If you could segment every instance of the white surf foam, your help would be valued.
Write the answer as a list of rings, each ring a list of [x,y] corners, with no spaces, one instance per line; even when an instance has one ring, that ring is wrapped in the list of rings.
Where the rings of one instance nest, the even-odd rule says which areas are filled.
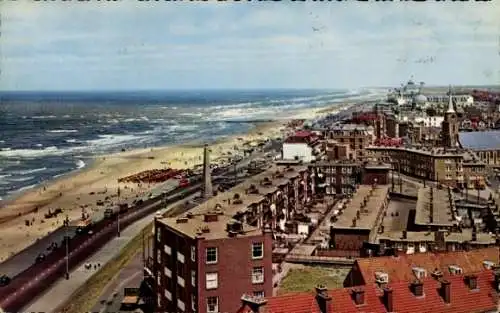
[[[41,172],[47,170],[47,168],[45,167],[41,168],[40,168],[29,170],[13,171],[12,174],[17,175],[26,175],[34,173]]]
[[[78,130],[72,129],[57,129],[53,130],[49,130],[46,132],[51,133],[74,133],[78,132]]]
[[[77,169],[81,169],[82,168],[86,166],[84,165],[86,165],[84,161],[80,160],[77,160],[76,163]]]
[[[60,150],[55,146],[51,146],[43,149],[2,149],[0,152],[0,156],[7,157],[19,157],[23,158],[37,157],[53,155],[60,155],[64,153],[65,152]]]
[[[15,178],[17,177],[11,178],[9,178],[8,181],[13,182],[21,182],[28,181],[34,179],[34,176],[30,176],[26,177],[21,177]]]

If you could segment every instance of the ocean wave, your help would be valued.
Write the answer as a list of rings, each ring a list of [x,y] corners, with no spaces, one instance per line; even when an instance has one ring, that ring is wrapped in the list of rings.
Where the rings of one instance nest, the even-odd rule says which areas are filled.
[[[72,143],[79,142],[75,139],[66,139],[65,141],[68,143]]]
[[[13,194],[21,192],[27,190],[32,189],[38,186],[37,184],[32,184],[34,185],[25,186],[18,189],[14,191],[9,192],[9,194]]]
[[[45,171],[48,169],[45,167],[41,168],[38,168],[30,170],[15,171],[11,172],[12,174],[17,175],[26,175],[39,172]]]
[[[55,118],[57,117],[53,115],[49,115],[45,116],[42,115],[38,116],[32,116],[29,118],[34,119],[50,119]]]
[[[48,133],[74,133],[78,132],[78,130],[72,129],[56,129],[54,130],[47,130]]]
[[[64,151],[60,150],[55,146],[51,146],[43,149],[2,149],[0,152],[0,157],[19,157],[23,158],[40,157],[52,155],[60,155],[64,153]]]
[[[81,169],[82,168],[86,166],[84,165],[86,165],[84,161],[80,160],[77,160],[76,163],[77,169]]]
[[[195,130],[201,126],[198,124],[175,124],[177,125],[172,125],[167,128],[171,131],[178,132],[192,131]]]
[[[129,135],[107,134],[105,135],[99,135],[99,139],[86,140],[88,141],[85,141],[92,146],[111,146],[128,142],[132,142],[134,141],[136,142],[144,137],[133,135]]]
[[[13,182],[22,182],[31,180],[35,178],[34,176],[29,176],[27,177],[19,177],[9,178],[8,181]]]

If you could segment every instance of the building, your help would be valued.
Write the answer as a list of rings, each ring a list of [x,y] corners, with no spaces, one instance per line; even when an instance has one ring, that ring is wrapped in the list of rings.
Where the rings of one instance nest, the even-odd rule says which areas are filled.
[[[443,139],[442,146],[449,148],[456,148],[459,143],[459,130],[460,126],[459,124],[459,120],[455,111],[452,98],[451,88],[450,86],[449,97],[448,108],[444,115],[444,119],[442,123],[442,141]]]
[[[259,297],[272,294],[272,237],[271,232],[278,233],[284,229],[286,221],[302,210],[314,193],[314,189],[305,167],[272,166],[270,169],[249,179],[226,192],[220,193],[177,218],[159,218],[155,220],[154,262],[153,269],[156,279],[157,310],[167,312],[231,312],[238,309],[241,294],[249,292]]]
[[[474,151],[480,159],[483,162],[489,166],[498,167],[500,166],[500,131],[496,130],[488,130],[490,131],[476,132],[464,132],[459,134],[459,140],[462,147]]]
[[[314,179],[315,186],[318,194],[335,195],[344,195],[353,193],[357,184],[361,183],[362,176],[361,178],[360,164],[357,162],[347,160],[343,161],[319,161],[309,165],[310,170]]]
[[[460,219],[455,205],[454,196],[450,188],[439,189],[432,187],[427,187],[419,188],[418,193],[415,211],[415,218],[413,227],[415,230],[426,231],[436,231],[440,230],[451,231],[454,229],[458,228]]]
[[[499,247],[489,247],[491,248],[480,249],[464,252],[431,252],[415,254],[399,254],[396,256],[388,256],[372,258],[357,259],[344,282],[344,286],[348,287],[357,286],[368,286],[376,284],[381,281],[390,283],[395,282],[410,282],[416,279],[422,279],[428,277],[437,270],[441,272],[443,277],[447,279],[452,276],[458,273],[466,275],[480,272],[490,270],[499,263]]]
[[[324,139],[332,139],[336,141],[341,144],[348,144],[350,149],[354,155],[354,159],[359,159],[365,157],[365,148],[371,144],[373,140],[373,135],[369,133],[368,128],[364,126],[355,124],[340,124],[342,125],[337,125],[324,131]]]
[[[316,160],[316,155],[320,154],[320,145],[319,138],[314,132],[302,130],[300,131],[296,131],[293,135],[288,137],[284,142],[282,146],[283,160],[300,160],[306,163]]]
[[[316,292],[288,294],[269,298],[265,300],[254,301],[243,296],[241,306],[237,313],[358,313],[366,312],[375,313],[388,313],[392,312],[407,313],[497,313],[500,274],[490,269],[479,273],[470,275],[458,274],[444,278],[438,275],[426,277],[419,280],[396,282],[391,281],[381,286],[374,285],[328,290],[322,286],[316,287]]]
[[[403,174],[424,180],[436,181],[440,183],[448,186],[460,188],[464,187],[473,188],[484,188],[485,184],[484,176],[485,170],[485,165],[472,151],[461,149],[450,149],[435,147],[413,147],[413,148],[386,146],[371,146],[366,149],[369,156],[374,159],[379,160],[393,164],[393,168],[399,171]]]
[[[330,226],[330,249],[325,254],[332,256],[349,256],[358,257],[364,254],[364,243],[375,243],[377,232],[382,221],[388,203],[389,185],[373,185],[363,185],[359,186],[355,193],[344,204],[332,218]]]

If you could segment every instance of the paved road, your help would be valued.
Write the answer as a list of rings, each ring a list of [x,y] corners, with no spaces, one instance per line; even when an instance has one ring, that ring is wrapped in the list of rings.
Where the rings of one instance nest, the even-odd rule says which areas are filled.
[[[121,302],[124,296],[123,289],[129,287],[134,288],[138,288],[143,278],[143,271],[142,256],[139,252],[128,265],[120,270],[115,279],[110,282],[105,288],[93,307],[91,312],[107,313],[105,312],[115,313],[120,311]]]
[[[56,242],[60,247],[66,233],[71,237],[75,236],[76,227],[70,225],[67,229],[63,227],[59,229],[47,236],[39,240],[29,247],[10,258],[0,264],[0,275],[6,275],[12,278],[24,271],[32,265],[33,265],[37,256],[41,253],[48,254],[49,252],[47,249],[51,243]]]

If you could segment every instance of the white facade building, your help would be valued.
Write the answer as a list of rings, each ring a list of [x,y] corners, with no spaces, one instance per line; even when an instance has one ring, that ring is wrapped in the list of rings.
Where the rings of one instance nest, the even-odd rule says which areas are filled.
[[[288,143],[284,142],[282,147],[283,155],[283,160],[293,160],[297,159],[303,161],[304,163],[308,163],[315,159],[315,156],[313,154],[313,148],[307,143]]]

